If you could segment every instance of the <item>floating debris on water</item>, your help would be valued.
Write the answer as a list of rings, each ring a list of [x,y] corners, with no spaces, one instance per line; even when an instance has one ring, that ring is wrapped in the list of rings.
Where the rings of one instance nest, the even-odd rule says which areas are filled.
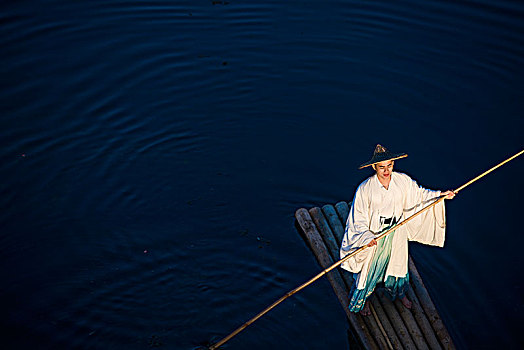
[[[257,236],[256,240],[266,245],[267,246],[269,246],[271,243],[271,241],[260,237],[258,236]],[[263,246],[262,244],[258,246],[259,249],[264,247]]]

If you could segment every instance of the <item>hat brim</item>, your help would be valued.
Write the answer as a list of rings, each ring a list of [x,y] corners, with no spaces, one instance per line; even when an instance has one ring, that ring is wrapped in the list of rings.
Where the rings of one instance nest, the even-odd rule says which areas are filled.
[[[407,154],[403,153],[399,154],[392,154],[385,157],[379,157],[381,156],[376,157],[365,163],[360,166],[359,169],[363,169],[364,168],[378,163],[390,160],[394,160],[404,158],[408,156]]]

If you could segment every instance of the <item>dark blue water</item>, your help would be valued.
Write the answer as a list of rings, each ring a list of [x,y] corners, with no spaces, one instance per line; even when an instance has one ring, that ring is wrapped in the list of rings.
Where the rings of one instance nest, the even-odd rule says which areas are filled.
[[[1,89],[0,150],[0,242],[2,347],[12,349],[190,349],[225,336],[263,308],[319,271],[318,265],[294,227],[294,210],[351,199],[357,185],[371,173],[356,168],[369,159],[377,142],[397,152],[407,152],[409,157],[396,163],[397,170],[409,173],[427,188],[454,189],[523,148],[524,66],[524,4],[510,1],[451,2],[447,1],[263,1],[205,1],[178,2],[98,1],[15,1],[0,4]],[[520,348],[524,343],[521,326],[524,309],[522,203],[524,159],[517,159],[465,189],[447,205],[448,231],[444,250],[413,244],[410,249],[428,288],[459,348]],[[284,303],[229,342],[227,349],[348,349],[346,318],[326,280],[320,280]]]

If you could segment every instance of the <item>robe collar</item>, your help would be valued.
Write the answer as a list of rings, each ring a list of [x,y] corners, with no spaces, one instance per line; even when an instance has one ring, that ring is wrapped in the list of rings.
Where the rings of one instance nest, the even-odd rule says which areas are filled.
[[[391,185],[394,181],[395,176],[396,178],[396,174],[394,177],[395,172],[392,172],[391,174],[391,178],[388,189],[379,181],[377,174],[373,175],[374,180],[376,183],[376,185],[383,189],[387,191],[391,188]]]

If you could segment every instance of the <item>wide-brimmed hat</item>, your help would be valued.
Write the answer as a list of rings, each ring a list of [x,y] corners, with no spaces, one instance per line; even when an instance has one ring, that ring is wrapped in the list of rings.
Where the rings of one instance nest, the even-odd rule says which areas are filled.
[[[377,144],[372,157],[369,161],[363,164],[358,168],[361,169],[368,166],[385,161],[399,159],[399,158],[403,158],[409,156],[405,153],[392,153],[389,151],[384,147],[379,144]]]

